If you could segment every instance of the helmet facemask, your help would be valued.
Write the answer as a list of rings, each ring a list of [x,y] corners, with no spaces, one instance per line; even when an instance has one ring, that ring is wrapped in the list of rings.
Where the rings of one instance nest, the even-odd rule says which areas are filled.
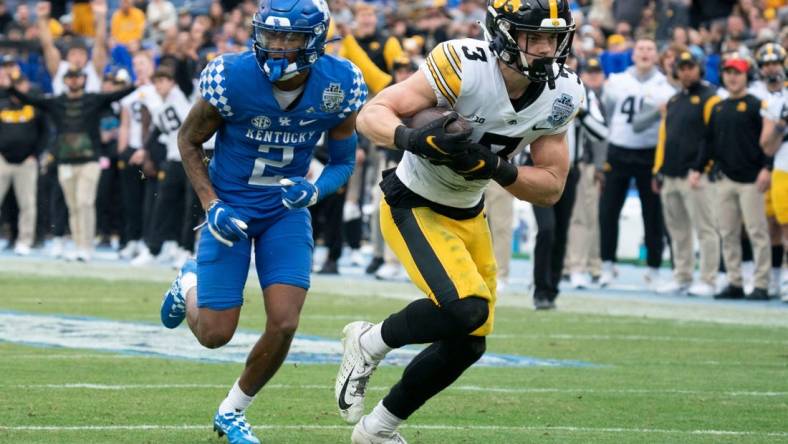
[[[485,29],[485,34],[490,43],[491,50],[506,64],[511,68],[519,72],[533,82],[546,82],[552,90],[555,86],[555,80],[563,71],[565,62],[571,50],[575,27],[570,18],[568,23],[563,19],[546,19],[537,25],[518,23],[510,17],[516,17],[516,12],[510,11],[505,16],[489,5],[488,10]],[[529,34],[535,33],[552,35],[555,39],[555,48],[553,54],[547,56],[530,52],[530,41]],[[524,40],[524,45],[518,44],[520,39]],[[529,64],[527,55],[533,59]],[[554,64],[558,64],[558,69],[554,69]]]
[[[315,63],[324,53],[329,19],[326,11],[324,19],[315,24],[293,25],[285,18],[274,17],[270,15],[266,17],[258,12],[253,19],[254,42],[253,47],[257,61],[259,65],[271,82],[289,80]]]

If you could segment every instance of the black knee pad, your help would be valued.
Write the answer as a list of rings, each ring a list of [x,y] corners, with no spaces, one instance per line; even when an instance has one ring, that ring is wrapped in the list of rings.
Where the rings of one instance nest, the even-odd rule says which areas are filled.
[[[448,303],[443,307],[462,331],[463,334],[469,334],[474,331],[485,323],[489,316],[489,308],[488,301],[480,297],[472,296]]]

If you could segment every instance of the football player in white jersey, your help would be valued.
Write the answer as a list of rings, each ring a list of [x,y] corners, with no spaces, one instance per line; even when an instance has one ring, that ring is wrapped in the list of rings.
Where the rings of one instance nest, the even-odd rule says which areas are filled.
[[[648,38],[640,38],[636,42],[632,57],[635,64],[622,73],[611,75],[607,81],[603,101],[610,118],[609,124],[610,130],[606,170],[605,186],[600,199],[601,256],[603,263],[600,285],[605,286],[613,282],[618,238],[619,217],[625,201],[631,180],[635,179],[641,203],[649,270],[645,277],[647,282],[652,285],[656,284],[663,248],[663,235],[660,198],[651,188],[651,176],[658,137],[659,123],[658,109],[674,94],[674,89],[656,66],[658,56],[656,43]],[[650,113],[654,118],[639,119],[639,117]]]
[[[415,75],[380,92],[360,113],[356,127],[375,144],[406,151],[396,171],[387,171],[381,184],[386,199],[381,204],[381,228],[387,244],[393,249],[414,283],[427,295],[380,323],[354,322],[344,327],[344,354],[334,390],[342,418],[354,424],[352,443],[405,443],[397,429],[400,423],[455,380],[483,355],[486,347],[485,336],[492,332],[496,294],[496,267],[489,230],[483,211],[483,192],[492,178],[516,198],[544,206],[553,205],[562,194],[569,166],[566,130],[583,101],[584,89],[577,75],[563,68],[575,29],[567,0],[488,0],[485,27],[487,41],[468,39],[447,41],[435,47]],[[368,416],[364,416],[364,395],[371,373],[389,350],[409,344],[431,344],[406,367],[402,378]],[[420,128],[406,128],[401,119],[436,105],[449,107],[472,124],[472,132],[448,133],[444,128],[456,115],[449,114]],[[508,161],[529,144],[534,166],[516,166]]]
[[[766,154],[775,157],[772,179],[771,191],[766,193],[766,210],[772,249],[772,268],[768,294],[773,297],[778,296],[781,292],[782,269],[785,249],[783,237],[786,229],[785,224],[788,220],[788,213],[778,215],[778,207],[782,212],[786,212],[783,201],[788,194],[785,172],[788,172],[788,152],[780,148],[779,144]],[[761,111],[764,118],[772,123],[779,123],[782,108],[788,99],[788,90],[785,83],[786,79],[785,70],[783,66],[786,60],[786,50],[777,43],[770,42],[761,46],[755,53],[755,60],[758,66],[761,79],[755,82],[749,87],[749,92],[765,102],[765,108]]]
[[[122,100],[119,132],[118,139],[119,167],[122,185],[121,189],[124,219],[124,237],[127,243],[120,252],[120,258],[128,260],[138,254],[143,246],[142,240],[143,230],[145,183],[142,167],[146,154],[143,143],[147,138],[151,122],[150,111],[145,104],[158,97],[151,81],[154,67],[152,58],[146,52],[137,52],[133,58],[133,67],[136,78],[137,89]]]
[[[175,82],[173,69],[168,66],[160,66],[153,75],[154,95],[146,99],[144,105],[151,111],[151,119],[156,131],[154,137],[158,132],[158,141],[166,147],[166,157],[158,172],[158,192],[152,213],[151,228],[145,238],[146,248],[132,261],[132,265],[139,266],[151,262],[154,256],[159,256],[159,260],[174,260],[178,254],[176,244],[188,251],[193,251],[193,232],[191,227],[195,226],[197,217],[202,211],[198,208],[192,208],[194,201],[193,193],[183,167],[177,140],[179,131],[191,108],[191,104]]]
[[[769,287],[769,295],[773,296],[778,292],[784,302],[788,302],[788,277],[782,271],[784,253],[788,248],[788,131],[785,126],[788,119],[788,89],[785,82],[788,59],[784,48],[775,43],[766,43],[756,53],[756,61],[759,65],[763,84],[767,93],[765,99],[766,107],[762,112],[764,119],[761,144],[767,155],[774,157],[770,191],[766,193],[766,202],[772,246],[772,274]]]

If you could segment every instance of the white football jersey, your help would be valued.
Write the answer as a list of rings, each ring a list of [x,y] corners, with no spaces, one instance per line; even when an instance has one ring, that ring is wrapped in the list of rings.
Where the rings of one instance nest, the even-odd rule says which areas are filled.
[[[625,148],[636,149],[654,148],[657,144],[660,121],[656,120],[652,126],[642,132],[635,132],[632,125],[635,117],[646,105],[652,108],[656,108],[665,103],[675,94],[675,90],[662,73],[655,71],[653,75],[644,81],[639,80],[634,73],[636,68],[632,67],[623,72],[610,75],[605,86],[603,102],[607,104],[612,103],[613,107],[606,110],[610,118],[609,124],[610,130],[609,143]]]
[[[163,101],[158,94],[155,94],[158,99],[153,99],[145,103],[151,113],[153,123],[162,133],[158,140],[165,145],[167,153],[166,157],[168,161],[181,161],[181,158],[177,142],[178,133],[190,110],[192,105],[178,86],[175,84]]]
[[[142,147],[144,142],[143,137],[142,108],[147,107],[149,102],[156,110],[160,105],[161,98],[156,92],[153,84],[147,84],[139,87],[133,92],[125,97],[121,101],[121,106],[129,112],[129,119],[128,146],[132,149],[137,149]]]
[[[765,98],[765,106],[761,111],[762,116],[771,120],[779,120],[784,106],[788,108],[788,88],[785,88],[778,92],[766,92],[769,94]],[[781,145],[774,157],[774,169],[788,172],[788,128],[783,133],[783,140]]]
[[[452,108],[473,125],[472,140],[489,147],[492,151],[510,159],[539,137],[565,132],[584,99],[585,91],[577,75],[567,70],[556,80],[554,90],[544,86],[533,102],[519,111],[514,110],[495,55],[490,51],[486,42],[474,39],[459,39],[444,42],[435,47],[420,68],[421,75],[425,76],[436,94],[439,106]],[[397,177],[411,191],[433,202],[456,208],[472,208],[480,202],[488,180],[467,181],[446,166],[435,164],[406,151],[396,170]]]

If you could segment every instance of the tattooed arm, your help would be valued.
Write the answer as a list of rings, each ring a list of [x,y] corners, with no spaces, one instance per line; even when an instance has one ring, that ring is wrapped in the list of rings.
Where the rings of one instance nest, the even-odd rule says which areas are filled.
[[[223,119],[217,109],[201,98],[198,98],[180,129],[178,136],[178,145],[184,168],[201,203],[203,208],[207,209],[212,201],[218,199],[209,178],[207,168],[204,162],[205,155],[202,145],[211,138],[211,137],[223,123]]]

